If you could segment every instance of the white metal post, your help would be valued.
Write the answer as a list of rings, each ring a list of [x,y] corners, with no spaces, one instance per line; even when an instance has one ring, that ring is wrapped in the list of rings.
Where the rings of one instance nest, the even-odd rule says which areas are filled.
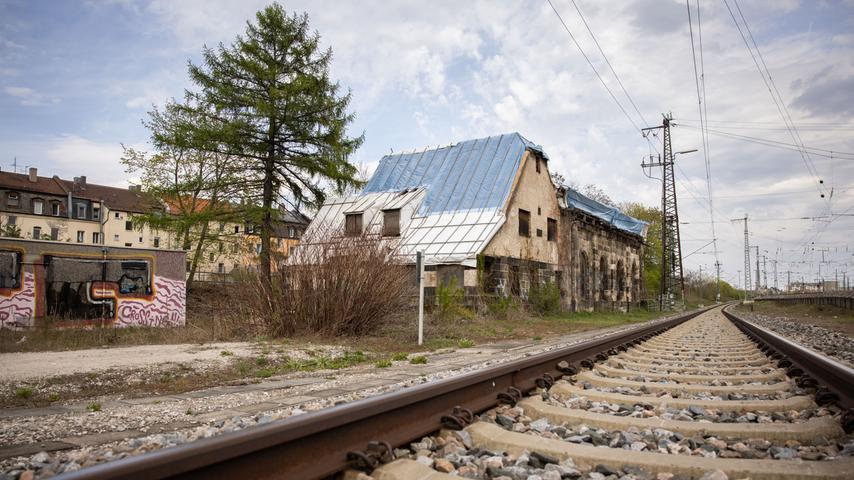
[[[418,345],[423,345],[424,314],[424,271],[423,252],[419,250],[416,255],[416,263],[418,283],[419,295],[418,318]]]

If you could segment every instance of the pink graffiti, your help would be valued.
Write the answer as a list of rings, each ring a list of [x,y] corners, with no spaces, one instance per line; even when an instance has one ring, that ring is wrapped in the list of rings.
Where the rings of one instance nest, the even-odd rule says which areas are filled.
[[[13,292],[10,297],[4,297],[0,295],[0,327],[17,328],[29,326],[33,325],[33,319],[35,311],[35,275],[31,272],[23,272],[23,285],[21,289]]]
[[[186,320],[185,285],[183,281],[154,276],[155,296],[151,301],[135,299],[119,299],[116,326],[172,327],[184,325]]]

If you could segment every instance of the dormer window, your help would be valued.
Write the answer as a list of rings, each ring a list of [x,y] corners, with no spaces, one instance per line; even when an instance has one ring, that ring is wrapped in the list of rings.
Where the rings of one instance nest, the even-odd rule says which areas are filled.
[[[354,237],[362,235],[362,225],[363,213],[352,213],[345,215],[345,235],[350,237]]]
[[[60,216],[60,203],[55,201],[51,203],[51,215],[56,216]]]
[[[383,236],[394,237],[400,236],[400,209],[395,209],[391,210],[383,210]]]
[[[20,197],[18,192],[8,192],[7,195],[7,206],[12,207],[18,207],[20,204]]]
[[[40,215],[44,214],[44,200],[40,199],[33,199],[32,202],[32,206],[33,214]]]

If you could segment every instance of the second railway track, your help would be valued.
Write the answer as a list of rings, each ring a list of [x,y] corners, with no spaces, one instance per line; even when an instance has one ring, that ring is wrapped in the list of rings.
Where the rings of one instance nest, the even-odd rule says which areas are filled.
[[[365,401],[273,425],[78,472],[78,478],[186,477],[309,478],[337,475],[353,478],[440,480],[446,478],[556,480],[560,478],[605,479],[632,478],[831,479],[854,478],[854,439],[851,435],[854,372],[726,315],[719,306],[703,313],[648,326],[472,374]]]

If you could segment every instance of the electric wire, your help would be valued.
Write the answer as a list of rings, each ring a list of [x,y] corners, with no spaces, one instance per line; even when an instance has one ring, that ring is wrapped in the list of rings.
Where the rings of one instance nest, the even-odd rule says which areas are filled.
[[[597,77],[600,82],[606,90],[611,98],[617,105],[620,110],[636,130],[642,131],[635,121],[631,118],[626,110],[613,93],[604,80],[601,75],[585,52],[554,5],[551,0],[547,0],[550,6],[563,27],[568,34],[575,45]]]

